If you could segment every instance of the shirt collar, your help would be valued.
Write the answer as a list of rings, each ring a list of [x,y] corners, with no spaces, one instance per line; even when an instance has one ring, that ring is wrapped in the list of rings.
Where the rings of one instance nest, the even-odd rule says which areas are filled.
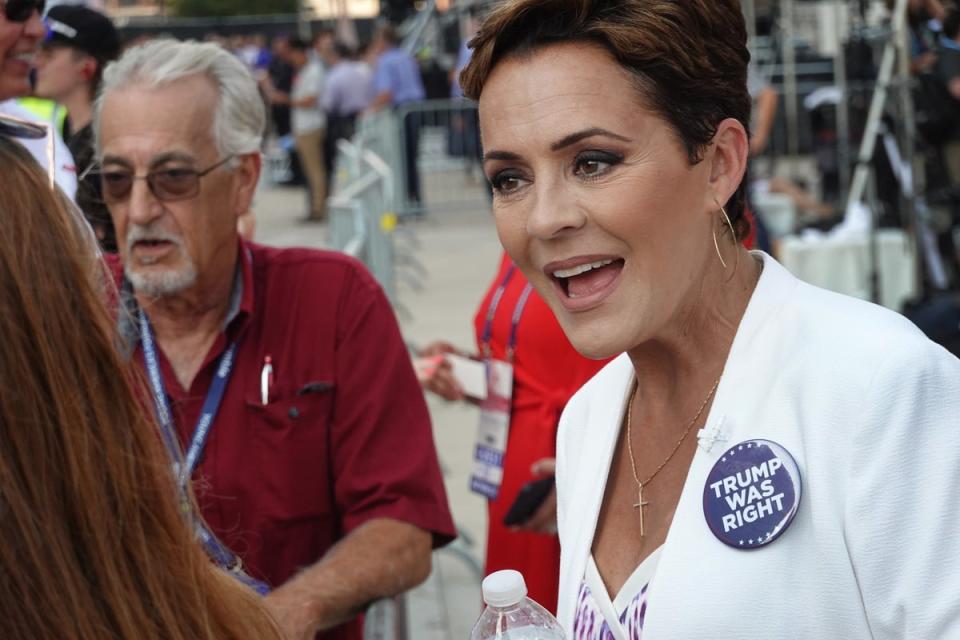
[[[252,247],[242,239],[238,239],[239,250],[238,248],[239,262],[234,282],[234,287],[231,297],[231,304],[226,317],[225,327],[231,324],[238,316],[247,318],[252,315],[254,308],[254,288]]]

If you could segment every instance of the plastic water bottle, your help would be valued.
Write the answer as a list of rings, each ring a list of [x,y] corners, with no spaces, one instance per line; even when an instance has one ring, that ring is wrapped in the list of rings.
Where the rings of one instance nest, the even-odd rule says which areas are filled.
[[[526,597],[527,589],[522,574],[514,570],[503,570],[491,574],[482,581],[482,592],[486,607],[471,632],[470,640],[565,640],[565,636],[556,618],[536,602]]]

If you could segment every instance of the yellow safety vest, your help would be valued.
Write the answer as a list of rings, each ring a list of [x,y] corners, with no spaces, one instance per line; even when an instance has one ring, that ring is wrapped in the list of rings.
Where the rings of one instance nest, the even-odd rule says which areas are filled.
[[[37,120],[56,124],[58,130],[62,137],[64,124],[67,116],[67,109],[53,100],[35,97],[23,97],[16,100],[20,105],[36,116]]]

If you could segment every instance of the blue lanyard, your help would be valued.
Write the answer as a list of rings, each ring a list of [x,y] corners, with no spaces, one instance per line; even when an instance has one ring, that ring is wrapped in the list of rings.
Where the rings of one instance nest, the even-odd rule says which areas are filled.
[[[212,426],[224,396],[225,390],[233,369],[238,343],[236,339],[221,356],[213,381],[205,399],[186,456],[182,456],[162,377],[153,332],[146,314],[141,309],[140,314],[141,340],[148,377],[153,391],[155,404],[164,442],[172,461],[174,474],[177,480],[181,503],[189,514],[196,534],[210,557],[222,568],[226,570],[237,579],[262,595],[270,592],[269,586],[251,577],[243,570],[240,558],[219,541],[199,516],[194,513],[186,496],[188,483],[203,451]]]
[[[486,317],[482,338],[483,357],[491,357],[490,341],[492,337],[492,323],[506,288],[516,269],[515,265],[511,264],[495,292],[491,300]],[[508,361],[513,362],[517,341],[518,326],[529,297],[532,291],[532,285],[527,283],[520,296],[511,318],[511,325],[506,352]]]
[[[145,313],[140,311],[141,338],[146,366],[153,392],[159,420],[165,444],[174,461],[174,469],[180,486],[185,488],[203,451],[213,423],[220,406],[233,368],[238,342],[234,341],[220,358],[216,373],[207,394],[189,446],[185,457],[181,456],[175,428],[162,378],[152,329]]]
[[[261,595],[265,595],[271,592],[269,585],[250,576],[243,568],[241,559],[216,538],[200,517],[192,517],[193,523],[196,534],[208,554],[217,565],[226,571],[236,579]]]

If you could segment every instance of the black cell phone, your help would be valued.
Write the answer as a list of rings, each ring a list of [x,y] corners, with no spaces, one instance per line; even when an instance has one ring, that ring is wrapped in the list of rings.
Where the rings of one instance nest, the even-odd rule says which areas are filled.
[[[507,526],[514,526],[522,524],[528,520],[547,497],[555,484],[555,479],[553,475],[529,482],[522,487],[503,519],[503,524]]]

